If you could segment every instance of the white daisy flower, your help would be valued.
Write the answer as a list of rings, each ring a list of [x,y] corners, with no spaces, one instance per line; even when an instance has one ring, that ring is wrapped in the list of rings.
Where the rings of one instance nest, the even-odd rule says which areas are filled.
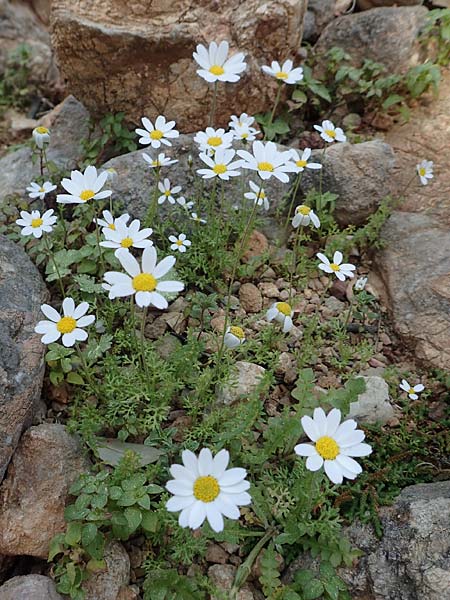
[[[139,143],[143,145],[150,145],[156,149],[160,148],[161,143],[171,147],[172,143],[168,140],[179,137],[179,133],[175,128],[175,121],[169,121],[167,122],[164,116],[161,115],[156,118],[155,125],[146,117],[142,117],[141,121],[145,129],[138,128],[135,130],[136,134],[140,136]]]
[[[35,182],[31,182],[29,187],[25,188],[29,193],[29,197],[33,199],[38,198],[43,200],[46,194],[56,189],[57,186],[52,184],[50,181],[46,181],[41,185]]]
[[[320,226],[320,221],[318,217],[313,210],[309,207],[305,205],[298,205],[295,210],[295,214],[292,220],[292,225],[295,229],[300,226],[307,226],[311,224],[318,229]]]
[[[177,237],[172,235],[168,238],[170,242],[172,242],[170,248],[175,251],[176,250],[182,253],[186,252],[187,248],[191,245],[191,241],[187,239],[185,234],[181,233]]]
[[[255,141],[259,131],[256,129],[247,125],[242,125],[241,127],[231,130],[232,135],[234,140],[239,140],[247,143]]]
[[[404,378],[400,384],[400,388],[408,394],[409,398],[413,400],[417,400],[419,396],[417,395],[420,393],[425,389],[423,385],[422,384],[418,384],[414,386],[411,386]]]
[[[113,183],[118,179],[118,175],[117,170],[112,167],[105,169],[105,171],[103,171],[107,173],[107,181]]]
[[[250,116],[246,113],[242,113],[239,117],[232,115],[228,124],[230,129],[238,129],[241,127],[246,126],[251,127],[255,121],[254,117]]]
[[[315,444],[300,443],[294,449],[296,454],[307,457],[306,464],[307,469],[311,471],[318,471],[323,465],[326,474],[334,484],[341,484],[344,477],[352,480],[362,472],[362,467],[351,457],[359,457],[368,456],[372,451],[371,445],[362,442],[366,437],[363,431],[356,429],[357,423],[352,419],[345,421],[341,424],[341,411],[335,408],[326,415],[322,408],[315,408],[313,418],[304,415],[301,420],[302,427],[307,435]]]
[[[49,129],[45,127],[40,126],[33,129],[32,134],[33,139],[36,145],[39,149],[43,149],[45,144],[48,144],[50,141],[50,133]]]
[[[198,145],[201,152],[205,152],[212,155],[218,148],[228,148],[232,145],[233,139],[233,132],[225,132],[224,128],[215,129],[211,127],[207,127],[205,131],[200,131],[195,135],[194,140]]]
[[[320,163],[308,162],[312,152],[310,148],[305,148],[300,156],[297,150],[293,149],[291,151],[291,157],[294,163],[295,168],[293,172],[302,172],[306,168],[316,170],[323,168]]]
[[[365,289],[368,279],[368,277],[361,277],[359,278],[358,278],[354,285],[354,289],[358,291],[361,291]]]
[[[237,153],[243,160],[241,167],[247,169],[257,171],[259,176],[265,180],[273,176],[286,184],[289,180],[287,173],[293,171],[293,164],[290,160],[291,155],[289,151],[283,152],[278,151],[275,143],[271,142],[265,143],[261,141],[254,141],[252,147],[253,154],[245,150],[238,150]]]
[[[145,248],[154,244],[152,241],[148,239],[154,231],[150,228],[145,228],[140,231],[140,221],[136,219],[128,225],[122,220],[116,220],[115,225],[115,229],[106,228],[102,231],[106,239],[107,240],[100,242],[100,246],[108,248],[113,248],[117,250],[123,248],[127,250],[132,247],[137,248]]]
[[[205,219],[201,218],[196,214],[198,213],[192,212],[191,215],[191,219],[196,222],[204,224],[208,223],[207,222]]]
[[[222,41],[218,46],[216,42],[211,42],[208,48],[201,44],[197,45],[196,50],[193,54],[193,58],[201,68],[197,70],[197,74],[209,83],[214,83],[218,81],[225,82],[237,82],[240,78],[240,74],[245,70],[247,65],[244,61],[245,55],[239,52],[228,58],[229,45],[227,41]]]
[[[168,500],[166,507],[169,512],[176,512],[181,511],[178,521],[181,527],[199,528],[206,518],[213,530],[218,533],[224,529],[223,516],[235,520],[239,519],[240,515],[239,507],[251,504],[251,497],[247,491],[251,484],[246,480],[247,472],[242,468],[235,468],[227,469],[229,462],[229,454],[227,450],[221,450],[213,457],[210,449],[204,448],[200,452],[198,457],[192,452],[185,449],[182,453],[182,459],[183,465],[175,464],[170,467],[170,471],[174,479],[167,481],[166,488],[174,496]]]
[[[170,157],[166,157],[164,153],[159,153],[156,159],[155,159],[150,155],[146,153],[142,153],[144,160],[153,168],[159,168],[165,166],[169,166],[178,162],[178,159],[171,159]]]
[[[54,209],[50,209],[41,215],[39,211],[35,210],[30,213],[26,211],[20,211],[21,218],[16,220],[17,225],[22,226],[21,235],[27,236],[32,235],[36,238],[41,238],[44,231],[45,232],[51,232],[57,220],[57,217],[53,215]]]
[[[159,309],[165,309],[169,306],[166,298],[159,292],[181,292],[184,288],[184,284],[177,281],[160,281],[172,268],[176,261],[175,256],[167,256],[157,264],[157,253],[154,246],[147,246],[142,253],[142,270],[136,258],[127,250],[121,247],[115,254],[126,273],[116,272],[106,272],[104,276],[105,282],[102,287],[109,292],[109,299],[134,295],[136,303],[140,308],[152,305]]]
[[[109,210],[104,210],[102,213],[103,219],[98,219],[94,218],[93,221],[98,225],[104,229],[107,229],[115,231],[116,230],[116,226],[119,221],[126,224],[130,218],[130,215],[126,213],[122,214],[120,217],[114,218],[112,214]],[[105,233],[104,231],[101,232]]]
[[[337,127],[337,129],[332,122],[328,120],[324,120],[321,125],[314,125],[314,129],[320,132],[321,138],[330,143],[335,142],[346,142],[346,136],[341,128]]]
[[[356,268],[354,265],[346,263],[342,264],[343,256],[340,251],[335,251],[332,264],[325,255],[321,253],[317,253],[316,257],[317,256],[322,263],[317,266],[325,272],[330,274],[334,273],[339,280],[345,281],[346,277],[351,278],[355,277],[353,272]]]
[[[280,63],[273,60],[270,67],[266,65],[261,67],[262,71],[267,74],[275,78],[279,81],[288,84],[296,84],[303,79],[303,70],[301,67],[293,68],[293,64],[292,60],[288,59],[280,67]]]
[[[287,333],[291,330],[293,326],[293,322],[292,318],[294,314],[294,312],[289,304],[285,302],[276,302],[269,308],[266,314],[266,318],[269,323],[274,320],[282,324],[283,328],[283,333]]]
[[[108,175],[105,171],[97,176],[97,169],[93,166],[88,166],[83,173],[77,170],[71,171],[71,179],[63,178],[61,184],[69,194],[57,194],[57,202],[65,204],[78,203],[83,203],[92,199],[97,200],[106,198],[112,195],[112,191],[108,190],[100,191],[107,179]]]
[[[420,180],[423,185],[428,185],[428,180],[433,178],[433,161],[424,160],[416,166],[416,169]]]
[[[92,324],[95,320],[95,315],[85,315],[89,308],[88,302],[83,302],[76,307],[73,299],[69,297],[64,299],[62,304],[63,316],[50,305],[44,304],[41,306],[41,310],[48,319],[37,323],[34,331],[40,334],[44,334],[40,341],[45,344],[49,344],[56,341],[62,336],[62,342],[65,347],[70,347],[79,341],[84,341],[88,338],[88,334],[83,328]]]
[[[244,193],[244,197],[255,202],[259,206],[263,206],[266,211],[269,210],[269,201],[266,194],[265,190],[260,186],[256,184],[252,181],[249,181],[249,184],[252,191]]]
[[[241,166],[242,160],[232,161],[236,154],[235,150],[218,148],[213,156],[210,156],[205,153],[201,153],[199,156],[202,161],[210,168],[206,169],[198,169],[197,172],[204,179],[218,177],[223,180],[229,180],[230,177],[239,176],[241,173],[237,169]]]
[[[161,194],[158,199],[158,204],[163,204],[167,200],[171,204],[175,204],[176,200],[173,196],[180,192],[182,188],[178,184],[178,186],[171,187],[170,180],[166,178],[158,183],[158,188]]]
[[[224,338],[224,344],[229,348],[234,348],[244,343],[245,341],[245,334],[242,328],[238,326],[228,326]]]
[[[194,205],[194,201],[186,201],[185,197],[183,196],[179,196],[181,197],[177,197],[176,200],[177,204],[178,204],[187,210],[191,210]]]

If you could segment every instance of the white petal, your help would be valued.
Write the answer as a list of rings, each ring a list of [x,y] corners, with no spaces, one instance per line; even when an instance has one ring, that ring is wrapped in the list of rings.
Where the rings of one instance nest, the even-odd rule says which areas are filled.
[[[315,471],[319,470],[322,466],[324,462],[322,457],[318,454],[315,455],[307,457],[306,464],[307,469],[314,472]]]
[[[324,462],[324,468],[325,472],[331,481],[335,484],[341,484],[343,481],[343,475],[342,470],[336,461],[326,460]]]
[[[174,496],[167,501],[166,505],[166,509],[170,512],[176,512],[184,509],[192,505],[196,501],[194,496],[188,497],[190,496]]]
[[[206,509],[205,504],[200,501],[196,501],[192,507],[190,511],[188,524],[190,528],[195,529],[199,528],[205,520],[206,516]]]
[[[207,503],[206,506],[206,516],[209,523],[212,529],[216,532],[222,531],[224,527],[224,523],[222,515],[218,508],[212,503]]]
[[[192,496],[193,492],[193,483],[189,481],[185,480],[173,479],[175,480],[169,480],[166,485],[166,489],[173,494],[179,496]]]
[[[313,456],[317,455],[317,452],[313,444],[311,444],[302,443],[297,445],[294,448],[295,453],[300,456],[304,456],[306,457]]]
[[[230,457],[228,451],[222,448],[215,456],[213,460],[213,467],[211,473],[216,479],[220,479],[224,473],[228,465]]]
[[[211,474],[213,469],[213,463],[212,454],[209,448],[203,448],[200,452],[198,460],[198,468],[200,476],[206,476]]]
[[[50,305],[45,304],[41,305],[41,312],[47,317],[47,318],[56,323],[57,322],[61,319],[61,315],[52,307]]]
[[[308,416],[304,416],[301,420],[302,426],[305,432],[312,441],[316,441],[320,436],[318,429],[312,418]]]
[[[232,486],[238,483],[244,479],[247,474],[245,469],[241,468],[233,468],[226,471],[219,481],[219,484],[221,487],[226,486]]]

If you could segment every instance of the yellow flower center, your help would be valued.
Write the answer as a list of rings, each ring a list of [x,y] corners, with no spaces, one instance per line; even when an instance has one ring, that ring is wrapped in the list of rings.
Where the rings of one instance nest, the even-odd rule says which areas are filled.
[[[44,187],[40,187],[39,190],[40,192],[44,192],[45,194],[45,188]]]
[[[171,195],[171,191],[169,190],[168,190],[164,192],[164,194],[167,198],[168,197]]]
[[[176,243],[176,245],[181,246],[183,245],[183,241],[181,240],[177,240]]]
[[[213,502],[218,496],[220,492],[219,484],[216,478],[212,476],[202,476],[197,479],[194,484],[193,489],[193,493],[195,498],[205,503]]]
[[[257,166],[257,169],[260,171],[266,171],[271,172],[275,169],[274,168],[272,164],[268,162],[259,162]]]
[[[46,128],[42,126],[40,126],[36,128],[36,131],[40,134],[48,134],[49,132],[50,131]]]
[[[212,65],[209,70],[210,73],[217,76],[223,75],[225,71],[223,67],[219,65]]]
[[[108,225],[108,228],[114,231],[116,230],[116,227],[114,223],[112,223]]]
[[[311,212],[311,208],[305,205],[301,205],[296,208],[296,212],[302,214],[303,216],[307,216]]]
[[[248,138],[248,133],[243,133],[242,135],[241,133],[241,138],[245,140],[246,139]]]
[[[152,162],[152,166],[155,167],[159,167],[160,165],[158,160],[153,160]]]
[[[56,326],[58,331],[62,334],[64,334],[71,333],[76,327],[76,320],[72,317],[66,316],[62,318],[59,321]]]
[[[288,78],[288,73],[287,73],[283,71],[280,71],[276,73],[275,76],[277,79],[281,79],[283,80]]]
[[[154,129],[150,134],[151,139],[154,140],[160,140],[163,136],[164,135],[162,131],[160,130]]]
[[[332,438],[328,436],[324,436],[315,441],[315,446],[317,451],[322,458],[326,460],[334,460],[339,454],[340,450],[338,445],[336,441]]]
[[[224,164],[217,164],[213,167],[212,171],[213,170],[215,174],[222,174],[226,173],[227,169],[226,165]]]
[[[286,316],[290,316],[292,311],[291,307],[288,303],[284,302],[278,302],[276,305],[277,310]]]
[[[230,333],[240,339],[244,339],[245,338],[245,334],[242,328],[238,326],[231,326],[230,329]]]
[[[121,247],[126,248],[128,248],[132,246],[133,244],[133,239],[128,237],[121,240]]]
[[[305,160],[297,160],[296,163],[297,167],[301,168],[305,168],[303,167],[307,166],[307,161]]]
[[[340,271],[340,266],[335,263],[331,263],[330,266],[331,269],[336,272]]]
[[[426,173],[426,169],[423,167],[422,166],[419,170],[419,175],[423,177]]]
[[[31,227],[36,228],[40,227],[43,223],[43,219],[41,218],[34,218],[36,219],[32,219],[31,223]]]
[[[335,130],[325,129],[324,132],[330,137],[334,139],[336,137],[336,133]]]
[[[208,145],[215,147],[219,146],[222,144],[222,140],[220,137],[216,136],[209,137],[207,141]]]
[[[155,290],[157,284],[157,280],[153,275],[146,273],[141,273],[134,277],[132,281],[133,288],[137,291],[141,291],[150,292]]]
[[[82,201],[87,201],[94,197],[95,193],[93,190],[83,190],[79,196]]]
[[[415,388],[410,388],[408,392],[408,394],[414,394],[416,393],[414,389]]]

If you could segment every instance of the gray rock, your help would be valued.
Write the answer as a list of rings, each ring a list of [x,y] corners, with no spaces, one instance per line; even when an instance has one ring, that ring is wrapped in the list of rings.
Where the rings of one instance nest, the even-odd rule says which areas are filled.
[[[47,152],[48,161],[53,161],[60,170],[68,170],[76,168],[84,153],[81,140],[89,138],[89,114],[83,105],[72,96],[68,97],[43,119],[45,126],[51,130],[51,139]],[[24,146],[0,158],[0,201],[11,195],[18,195],[28,199],[26,188],[40,173],[38,160],[33,165],[31,147]],[[38,205],[37,201],[33,203],[33,207]]]
[[[63,598],[56,590],[55,583],[48,577],[40,575],[26,575],[13,577],[0,587],[0,600],[63,600]]]
[[[38,271],[19,245],[14,244],[4,236],[0,236],[0,481],[1,481],[23,430],[31,424],[34,414],[38,407],[44,372],[44,361],[45,347],[40,340],[40,336],[34,333],[34,328],[40,314],[40,306],[47,298],[47,291]]]
[[[329,24],[320,37],[315,47],[315,52],[319,55],[324,54],[333,47],[340,47],[350,54],[355,64],[359,66],[366,58],[384,64],[390,72],[401,73],[419,62],[420,56],[418,40],[418,34],[425,21],[428,11],[424,6],[405,6],[403,7],[387,7],[375,8],[369,11],[343,16]]]
[[[208,576],[211,581],[221,592],[228,591],[232,588],[237,570],[237,567],[229,564],[225,565],[223,564],[217,564],[211,566],[208,570]],[[254,596],[248,585],[244,583],[244,585],[235,596],[236,600],[253,600]],[[210,600],[218,600],[223,595],[219,596],[213,595]]]
[[[304,23],[303,40],[309,42],[315,42],[326,26],[335,19],[335,0],[309,0],[304,19]]]
[[[373,262],[385,287],[385,298],[391,310],[395,329],[403,338],[417,358],[439,368],[448,369],[450,364],[450,232],[446,226],[424,214],[394,212],[382,229],[382,240],[386,245]]]
[[[380,140],[374,140],[358,144],[338,143],[327,147],[325,151],[317,151],[313,153],[314,161],[323,163],[322,190],[337,194],[335,218],[341,226],[345,226],[349,224],[360,225],[364,223],[369,216],[375,212],[384,198],[391,193],[391,175],[395,162],[395,156],[391,146]],[[304,193],[313,188],[319,189],[317,170],[315,174],[310,170],[306,169],[303,175],[300,187]]]
[[[359,395],[357,401],[350,404],[349,417],[355,419],[359,422],[371,424],[385,424],[391,420],[394,416],[394,409],[390,402],[388,385],[382,377],[375,376],[363,377],[366,384],[366,391]]]
[[[265,372],[264,368],[258,365],[244,361],[237,361],[234,366],[235,368],[230,377],[229,381],[217,390],[217,401],[222,404],[229,405],[233,403],[247,398],[254,393],[260,383]]]
[[[80,473],[88,469],[87,461],[83,456],[77,440],[68,434],[64,426],[57,424],[43,424],[27,430],[22,437],[12,460],[5,479],[0,487],[0,554],[16,556],[25,555],[47,559],[51,538],[65,529],[64,510],[68,495],[68,490]]]
[[[124,589],[123,588],[128,585],[130,577],[130,560],[128,555],[122,545],[114,541],[106,545],[104,558],[106,562],[106,570],[94,573],[83,585],[82,587],[86,594],[86,600],[119,600]]]

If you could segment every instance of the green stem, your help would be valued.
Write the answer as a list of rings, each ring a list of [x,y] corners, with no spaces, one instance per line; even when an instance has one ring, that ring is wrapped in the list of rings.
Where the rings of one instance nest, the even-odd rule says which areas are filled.
[[[209,119],[209,127],[213,127],[216,109],[217,99],[218,82],[216,80],[214,83],[212,105],[210,114]]]
[[[96,240],[102,271],[105,272],[105,267],[103,255],[102,251],[102,247],[100,245],[100,235],[98,223],[99,216],[97,208],[97,206],[94,200],[93,205],[93,209],[95,217],[95,222]]]
[[[46,234],[43,235],[43,236],[48,256],[53,265],[58,278],[59,285],[63,300],[65,297],[65,293],[64,286],[62,282],[62,278],[59,269],[52,252],[50,248]]]
[[[235,600],[239,591],[249,576],[251,572],[252,567],[256,560],[260,552],[267,542],[272,539],[277,532],[275,528],[270,528],[265,534],[257,543],[251,551],[242,565],[238,568],[232,588],[230,591],[230,600]]]
[[[322,164],[322,168],[320,170],[319,189],[320,196],[322,196],[322,189],[323,175],[324,167],[323,162],[324,164],[324,159],[327,147],[325,145],[322,152],[322,153],[320,157],[320,163]]]
[[[277,93],[272,111],[271,112],[269,123],[266,125],[265,129],[265,133],[264,140],[266,140],[267,136],[267,132],[270,128],[271,124],[272,125],[276,110],[280,100],[282,88],[282,82],[278,81],[278,88]]]
[[[64,247],[66,246],[67,240],[67,230],[63,212],[63,205],[60,203],[58,203],[58,208],[61,225],[63,229],[64,243]]]
[[[74,344],[82,366],[83,373],[89,384],[96,396],[96,397],[100,397],[99,389],[96,383],[92,377],[90,373],[89,368],[87,364],[83,354],[78,344]]]
[[[150,379],[146,357],[145,352],[145,326],[147,317],[148,307],[144,307],[143,312],[141,323],[140,334],[140,350],[143,370],[144,370],[146,380],[146,384],[149,385]]]
[[[151,195],[149,207],[147,211],[146,217],[144,222],[144,226],[147,227],[151,226],[154,220],[157,213],[158,201],[158,195],[159,193],[158,186],[160,179],[160,167],[156,167],[156,172],[155,183],[152,195]]]
[[[291,218],[292,214],[292,209],[295,202],[296,197],[298,189],[302,180],[303,172],[299,172],[297,176],[297,179],[293,188],[292,189],[291,200],[290,200],[288,213],[284,228],[287,233],[287,231],[289,222]],[[289,195],[288,198],[289,200]]]
[[[290,277],[289,294],[289,304],[291,304],[293,287],[294,276],[296,272],[297,255],[299,243],[301,239],[303,230],[303,226],[301,224],[296,230],[293,248],[293,259],[291,267]]]

